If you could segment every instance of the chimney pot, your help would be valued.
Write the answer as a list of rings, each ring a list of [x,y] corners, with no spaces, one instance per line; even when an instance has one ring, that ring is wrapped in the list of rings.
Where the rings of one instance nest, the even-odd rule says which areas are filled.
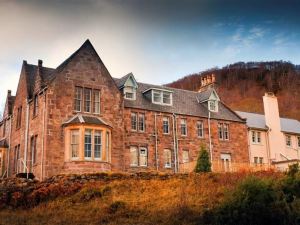
[[[11,90],[8,90],[8,95],[10,98],[11,94]]]
[[[39,59],[38,62],[38,67],[42,67],[43,65],[43,61]]]

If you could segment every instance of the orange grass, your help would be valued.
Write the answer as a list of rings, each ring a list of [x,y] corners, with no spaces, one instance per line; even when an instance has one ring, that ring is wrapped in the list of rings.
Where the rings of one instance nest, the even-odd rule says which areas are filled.
[[[20,209],[12,210],[6,209],[0,211],[0,224],[33,224],[39,225],[46,224],[111,224],[111,225],[124,224],[196,224],[203,212],[214,207],[221,202],[227,190],[231,189],[242,179],[246,177],[249,173],[242,173],[214,174],[191,174],[186,177],[173,176],[165,180],[154,178],[147,180],[132,179],[122,180],[116,180],[108,182],[88,182],[79,193],[68,197],[59,197],[30,209]],[[84,200],[77,198],[80,194],[85,194],[84,190],[102,190],[105,188],[110,191],[107,193],[89,200]],[[257,176],[275,178],[282,175],[274,172],[260,172],[254,174]]]

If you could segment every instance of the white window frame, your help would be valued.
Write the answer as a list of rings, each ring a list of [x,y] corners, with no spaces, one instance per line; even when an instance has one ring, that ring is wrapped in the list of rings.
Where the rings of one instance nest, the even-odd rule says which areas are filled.
[[[139,164],[139,150],[137,146],[130,146],[130,166],[133,167],[137,167]],[[132,155],[134,151],[135,153],[135,157],[136,163],[132,163]]]
[[[163,134],[170,134],[170,128],[169,117],[163,117]],[[167,127],[167,132],[165,132],[165,127]]]
[[[254,144],[261,144],[261,133],[260,131],[256,131],[252,130],[251,133],[251,143]]]
[[[219,140],[229,141],[230,139],[230,127],[228,123],[218,123],[218,134]],[[226,131],[227,133],[227,138],[226,135]],[[226,128],[228,129],[225,129]]]
[[[76,112],[80,112],[82,111],[83,93],[83,88],[78,86],[75,86],[75,90],[74,103],[74,111]],[[79,103],[79,108],[80,108],[78,111],[76,106],[77,100]],[[78,91],[80,92],[77,92]]]
[[[90,88],[84,88],[83,92],[84,100],[84,112],[87,113],[92,113],[92,89]],[[87,103],[89,103],[89,110],[85,110],[87,109]],[[86,91],[90,92],[89,93],[89,95],[86,95]],[[86,97],[90,96],[89,97],[89,98]]]
[[[292,148],[292,136],[287,134],[286,133],[285,138],[286,147],[291,148]],[[289,141],[289,145],[288,143]]]
[[[187,119],[186,118],[182,118],[181,120],[180,118],[180,132],[181,136],[187,136],[188,131],[187,130]],[[184,128],[185,128],[184,131],[185,129],[185,134],[182,133],[183,129]]]
[[[163,90],[156,89],[152,89],[151,93],[152,97],[152,103],[156,104],[165,105],[171,106],[173,103],[173,96],[172,92]],[[164,94],[169,94],[170,98],[170,103],[164,103]],[[154,95],[156,94],[159,95],[159,101],[155,101]]]
[[[93,130],[91,129],[85,129],[84,132],[84,159],[87,160],[92,160],[93,154]],[[90,157],[86,156],[85,157],[86,149],[86,144],[90,144],[91,146],[91,150],[90,148],[91,155]],[[90,143],[86,143],[85,137],[86,139],[86,132],[89,131],[90,131],[91,138],[91,142]]]
[[[79,159],[80,145],[80,130],[78,129],[74,129],[70,130],[70,146],[71,150],[70,148],[71,152],[70,150],[71,158],[72,160],[76,160]],[[73,157],[73,146],[77,146],[77,157]],[[78,137],[77,143],[74,142],[73,137],[73,133],[74,133],[77,132],[77,139]]]
[[[94,130],[93,141],[94,146],[92,147],[93,157],[95,161],[100,161],[102,160],[103,150],[103,137],[102,135],[103,131],[101,130]],[[99,146],[100,148],[100,156],[96,158],[95,156],[96,146]],[[100,132],[98,133],[100,133],[99,138],[100,136],[100,143],[97,143],[96,145],[96,133]]]
[[[197,126],[196,124],[197,128],[196,126],[197,130],[196,128],[197,132],[197,137],[202,138],[204,138],[204,125],[203,121],[197,121]],[[199,131],[201,131],[201,135],[199,135]]]
[[[101,94],[100,90],[93,90],[93,113],[96,114],[100,114],[101,110]],[[98,97],[96,100],[96,93],[98,93]],[[98,104],[98,107],[95,106]]]
[[[216,100],[209,100],[208,103],[208,109],[213,112],[218,112],[218,101]]]
[[[147,167],[148,165],[148,151],[146,147],[140,147],[139,150],[139,162],[138,162],[140,167]],[[141,163],[142,159],[141,161],[142,157],[146,158],[145,159],[145,163],[143,166]],[[142,154],[142,151],[145,151],[145,154]]]
[[[136,88],[134,87],[124,87],[123,91],[124,89],[124,98],[128,100],[136,100]],[[132,98],[128,98],[126,94],[128,93],[132,94]]]
[[[130,123],[131,131],[137,131],[138,129],[138,113],[134,112],[131,112],[131,116],[130,119],[131,117],[130,121],[132,121]],[[135,128],[133,128],[133,122],[135,123]],[[133,115],[134,117],[135,115],[135,121],[133,121]]]
[[[169,149],[164,149],[164,167],[167,168],[172,168],[172,151]]]
[[[143,113],[138,113],[138,131],[141,132],[145,132],[145,114]],[[141,123],[142,120],[142,125]],[[141,125],[143,126],[140,126]],[[143,129],[140,129],[141,128]]]

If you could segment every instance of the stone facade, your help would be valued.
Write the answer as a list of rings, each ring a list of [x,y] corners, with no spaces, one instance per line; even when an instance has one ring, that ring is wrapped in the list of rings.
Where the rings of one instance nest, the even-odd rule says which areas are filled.
[[[109,171],[127,171],[156,170],[168,172],[174,172],[174,148],[176,144],[178,151],[177,161],[182,164],[182,150],[188,151],[189,161],[195,161],[201,145],[205,145],[209,150],[208,118],[201,116],[193,116],[127,107],[124,104],[123,94],[111,76],[89,41],[86,41],[82,47],[56,69],[44,68],[40,60],[37,66],[30,65],[24,60],[21,72],[18,88],[11,112],[8,111],[9,103],[7,102],[3,120],[0,124],[2,131],[4,128],[3,121],[6,121],[6,132],[0,132],[0,140],[7,140],[8,146],[6,150],[10,153],[6,157],[9,163],[6,167],[9,176],[22,172],[32,172],[39,179],[62,173],[75,173]],[[70,160],[66,155],[70,144],[69,135],[66,135],[66,129],[73,129],[65,125],[67,120],[79,114],[81,116],[96,117],[104,121],[104,132],[109,127],[109,157],[102,161],[90,161],[83,158],[76,160]],[[244,121],[221,120],[212,118],[210,122],[213,154],[213,160],[219,160],[222,153],[230,154],[232,162],[249,163],[246,126]],[[74,111],[75,87],[88,88],[92,90],[100,90],[100,114]],[[147,167],[130,167],[130,146],[141,146],[147,148]],[[145,114],[145,132],[135,132],[131,130],[131,112],[141,113]],[[230,139],[226,141],[218,140],[218,126],[219,122],[226,122],[229,126]],[[172,164],[170,168],[165,168],[163,150],[168,148],[172,153]],[[170,134],[163,134],[162,129],[163,125],[162,116],[170,117]],[[185,118],[187,122],[187,136],[180,136],[180,118]],[[197,135],[196,126],[197,121],[202,121],[204,125],[204,137],[200,139]],[[84,130],[85,124],[81,120],[77,123],[83,127],[83,132],[80,137],[83,143],[85,141]],[[173,123],[176,124],[176,134],[174,135]],[[12,121],[11,132],[9,122]],[[21,117],[21,123],[17,120]]]

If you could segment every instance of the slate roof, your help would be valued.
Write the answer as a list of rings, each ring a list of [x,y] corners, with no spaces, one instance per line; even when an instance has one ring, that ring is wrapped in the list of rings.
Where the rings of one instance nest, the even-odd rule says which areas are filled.
[[[179,89],[156,85],[142,83],[138,82],[138,87],[136,95],[136,100],[128,100],[124,99],[124,103],[125,107],[132,108],[142,109],[160,112],[173,113],[177,114],[194,116],[208,118],[208,109],[205,103],[200,103],[199,99],[209,98],[208,92],[201,93]],[[143,92],[152,88],[156,88],[168,90],[173,92],[173,106],[168,106],[156,104],[153,104],[150,99],[146,98]],[[241,122],[245,122],[236,113],[230,110],[227,106],[220,102],[219,106],[219,110],[217,113],[211,112],[211,118],[227,120]],[[114,79],[118,87],[122,86],[123,78],[114,78]]]
[[[81,124],[86,124],[99,125],[103,125],[110,126],[102,119],[97,117],[81,115],[82,114],[77,114],[70,119],[63,123],[63,125],[68,126],[66,125]]]
[[[265,117],[263,114],[252,113],[246,112],[236,111],[236,113],[240,115],[243,118],[247,119],[247,126],[251,128],[261,129],[266,130],[268,130],[268,128],[266,124]],[[281,131],[287,133],[291,133],[300,134],[300,122],[296,120],[292,119],[284,118],[280,118],[281,127]]]

